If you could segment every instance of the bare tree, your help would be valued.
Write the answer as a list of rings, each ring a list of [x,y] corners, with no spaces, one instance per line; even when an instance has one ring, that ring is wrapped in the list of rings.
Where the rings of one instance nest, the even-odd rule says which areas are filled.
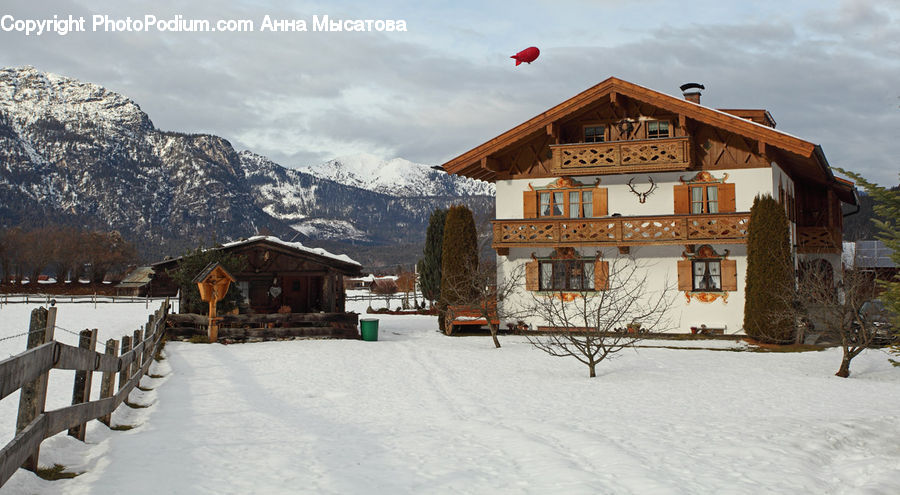
[[[79,268],[83,267],[85,256],[83,252],[83,248],[87,234],[73,227],[63,226],[56,229],[54,237],[54,256],[56,264],[56,275],[57,283],[64,283],[69,278],[77,283]]]
[[[496,263],[489,260],[482,260],[474,267],[469,267],[465,270],[466,276],[454,279],[455,283],[445,284],[442,288],[452,300],[462,303],[454,306],[447,313],[448,320],[444,326],[446,332],[452,332],[454,309],[477,315],[487,323],[495,348],[501,347],[498,336],[500,324],[505,321],[515,320],[524,316],[524,309],[511,304],[502,304],[521,288],[524,277],[524,268],[519,266],[508,272],[502,280],[498,280]]]
[[[863,305],[875,296],[875,286],[872,275],[857,269],[842,268],[834,274],[830,268],[823,265],[813,265],[804,267],[797,292],[799,301],[793,305],[796,312],[796,319],[810,322],[815,330],[822,332],[824,339],[840,342],[842,350],[842,360],[836,376],[849,378],[851,361],[865,349],[874,345],[881,336],[879,327],[862,313]]]
[[[590,377],[596,377],[596,365],[623,350],[632,347],[649,333],[663,331],[669,327],[667,313],[673,302],[675,289],[667,281],[657,289],[652,287],[648,279],[653,267],[643,266],[630,256],[618,256],[606,262],[592,264],[607,272],[596,278],[603,285],[580,290],[553,290],[532,292],[532,300],[528,309],[529,319],[541,320],[545,325],[526,333],[529,342],[536,348],[552,356],[574,358],[588,366]]]
[[[390,301],[398,291],[397,284],[392,280],[388,278],[382,279],[375,279],[372,284],[370,292],[383,298],[384,298],[386,304],[385,308],[390,309]]]
[[[27,264],[29,268],[29,279],[31,284],[37,284],[41,274],[53,261],[54,257],[54,229],[51,227],[44,227],[27,232],[24,236],[24,242],[27,247],[23,253],[23,259]]]
[[[6,230],[0,239],[3,246],[2,253],[0,253],[0,264],[2,264],[4,281],[12,280],[17,284],[21,284],[24,270],[23,261],[23,254],[26,248],[24,243],[25,233],[21,228],[15,227]]]

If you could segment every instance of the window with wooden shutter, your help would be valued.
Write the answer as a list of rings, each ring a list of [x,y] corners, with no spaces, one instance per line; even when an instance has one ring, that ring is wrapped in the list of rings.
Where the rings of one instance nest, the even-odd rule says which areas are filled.
[[[594,275],[594,290],[609,290],[609,262],[605,261],[596,261],[594,264],[593,277]]]
[[[525,288],[529,291],[535,291],[539,290],[539,262],[536,260],[531,260],[526,263],[525,268]]]
[[[523,196],[523,214],[524,214],[523,218],[537,218],[537,191],[524,191]]]
[[[721,262],[722,282],[722,291],[738,291],[736,260],[723,259]]]
[[[695,252],[684,252],[685,259],[678,261],[678,290],[683,291],[689,302],[694,298],[703,303],[710,303],[716,300],[720,299],[727,304],[729,293],[738,289],[736,260],[727,259],[728,253],[727,249],[722,255],[718,253],[709,245],[702,245],[697,248]]]
[[[554,184],[549,187],[524,192],[524,218],[594,218],[608,215],[608,196],[607,189],[585,186],[570,179],[563,178],[557,180],[557,184],[562,184],[563,187],[559,187]]]
[[[692,260],[680,260],[677,262],[678,276],[678,290],[683,291],[691,291],[693,287],[692,278],[693,269],[692,268]]]
[[[731,213],[736,211],[735,192],[735,184],[723,182],[727,179],[727,174],[721,179],[717,179],[708,172],[702,171],[689,181],[682,180],[682,184],[674,186],[674,214],[702,214]]]

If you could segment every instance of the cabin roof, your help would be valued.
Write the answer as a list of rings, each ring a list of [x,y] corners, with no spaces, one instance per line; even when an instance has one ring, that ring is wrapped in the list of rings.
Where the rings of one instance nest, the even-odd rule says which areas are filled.
[[[493,182],[497,179],[496,173],[481,166],[483,161],[492,154],[505,150],[538,132],[543,132],[546,127],[571,115],[587,106],[606,98],[614,99],[619,95],[649,104],[706,124],[761,142],[785,152],[786,161],[791,161],[804,169],[803,176],[814,177],[823,182],[833,184],[834,177],[819,146],[791,134],[774,128],[775,121],[766,110],[736,109],[718,110],[616,78],[611,77],[472,149],[448,161],[441,166],[446,172]],[[771,126],[753,121],[753,117],[765,121],[771,121]]]
[[[127,275],[116,287],[119,288],[130,288],[141,287],[149,283],[152,279],[155,273],[152,267],[148,266],[142,266],[134,269],[130,272]]]
[[[211,249],[222,250],[231,250],[242,247],[260,244],[264,244],[287,253],[297,255],[337,269],[349,275],[358,275],[362,265],[345,254],[336,255],[324,249],[308,247],[298,242],[288,242],[273,236],[254,236],[249,238],[226,243]],[[180,261],[184,257],[177,257],[152,264],[151,267],[155,269],[166,269]]]

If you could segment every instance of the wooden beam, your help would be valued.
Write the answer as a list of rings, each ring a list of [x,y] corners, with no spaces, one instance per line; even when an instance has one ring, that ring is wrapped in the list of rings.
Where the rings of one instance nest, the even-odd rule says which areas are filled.
[[[494,172],[501,172],[502,162],[494,157],[486,156],[481,158],[481,168]]]

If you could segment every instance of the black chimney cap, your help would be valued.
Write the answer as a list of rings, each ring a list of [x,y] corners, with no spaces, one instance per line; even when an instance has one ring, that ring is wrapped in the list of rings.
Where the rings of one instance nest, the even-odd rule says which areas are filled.
[[[705,86],[703,84],[697,83],[686,83],[682,85],[681,84],[680,89],[683,91],[681,92],[685,92],[689,89],[696,89],[705,90]]]

